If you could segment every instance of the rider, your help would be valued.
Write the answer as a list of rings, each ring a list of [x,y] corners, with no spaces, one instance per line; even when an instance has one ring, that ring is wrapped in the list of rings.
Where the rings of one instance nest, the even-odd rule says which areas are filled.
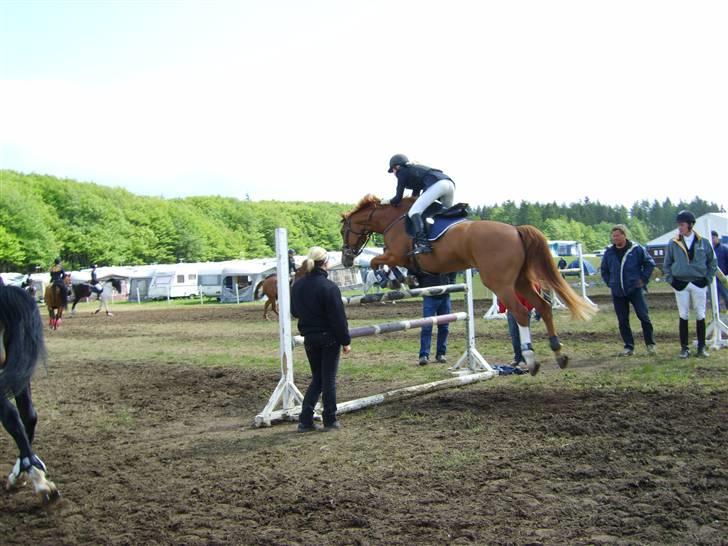
[[[289,249],[288,252],[288,258],[289,276],[292,277],[295,275],[296,271],[296,266],[294,257],[295,255],[295,250],[293,249]]]
[[[51,283],[60,287],[63,301],[61,306],[66,307],[68,295],[67,294],[67,288],[64,283],[64,281],[66,274],[63,268],[61,258],[59,257],[54,260],[54,264],[50,267],[50,275]]]
[[[449,177],[440,170],[412,162],[403,154],[396,154],[390,158],[388,173],[394,173],[397,179],[397,193],[388,203],[394,206],[398,206],[402,198],[405,189],[412,189],[412,197],[418,197],[408,212],[415,232],[413,247],[413,254],[426,253],[431,253],[432,249],[428,240],[422,215],[425,211],[435,200],[439,199],[445,209],[451,207],[453,203],[455,184]]]
[[[91,290],[97,294],[99,299],[103,289],[98,280],[96,271],[97,265],[93,263],[91,270],[91,277],[90,286]]]

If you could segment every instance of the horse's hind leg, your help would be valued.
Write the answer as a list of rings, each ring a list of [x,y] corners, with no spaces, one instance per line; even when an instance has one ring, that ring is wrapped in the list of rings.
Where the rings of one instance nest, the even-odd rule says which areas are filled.
[[[567,368],[569,357],[561,352],[562,346],[559,340],[555,327],[553,317],[553,312],[550,304],[540,293],[535,290],[531,281],[522,275],[520,275],[516,286],[518,291],[534,308],[541,316],[548,332],[550,347],[554,353],[558,366],[562,369]]]
[[[2,396],[0,399],[0,420],[6,430],[13,438],[19,450],[19,458],[9,476],[5,486],[7,491],[19,485],[19,478],[22,473],[21,466],[21,460],[25,459],[29,459],[32,455],[31,445],[17,409],[13,405],[6,397]]]
[[[529,315],[528,311],[517,298],[515,290],[511,287],[504,287],[495,292],[498,298],[512,314],[518,324],[522,355],[532,376],[538,373],[540,365],[536,360],[531,341],[531,337],[529,323]]]

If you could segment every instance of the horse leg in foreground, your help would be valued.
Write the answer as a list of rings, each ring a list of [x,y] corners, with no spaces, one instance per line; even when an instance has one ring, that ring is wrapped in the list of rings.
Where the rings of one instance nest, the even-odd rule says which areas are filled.
[[[0,420],[3,426],[13,438],[19,451],[19,456],[7,480],[5,487],[10,490],[24,483],[24,476],[28,477],[33,484],[35,492],[41,495],[46,502],[58,499],[59,494],[55,484],[46,478],[47,467],[33,451],[32,446],[37,420],[37,415],[32,403],[30,381],[38,361],[45,358],[45,349],[43,337],[43,323],[34,299],[19,288],[11,287],[0,287],[0,330],[4,331],[0,339],[0,343],[3,347],[0,363]],[[9,400],[9,396],[14,396],[16,405]]]
[[[60,496],[56,485],[46,477],[47,469],[44,463],[31,449],[37,417],[33,407],[30,395],[29,387],[15,398],[20,413],[6,397],[0,401],[0,417],[4,427],[14,439],[20,450],[20,454],[8,476],[5,486],[6,490],[10,491],[26,484],[26,475],[33,485],[35,493],[41,496],[44,502],[48,503],[57,500]]]

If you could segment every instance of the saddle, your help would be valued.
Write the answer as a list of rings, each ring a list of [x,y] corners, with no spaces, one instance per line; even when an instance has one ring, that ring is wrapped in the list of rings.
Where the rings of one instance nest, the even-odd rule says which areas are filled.
[[[429,241],[435,241],[447,232],[451,227],[462,222],[466,221],[470,213],[469,205],[465,203],[458,203],[448,208],[444,208],[439,201],[436,201],[426,209],[422,216]],[[405,227],[407,233],[412,239],[414,236],[414,231],[411,220],[408,215],[406,218]]]

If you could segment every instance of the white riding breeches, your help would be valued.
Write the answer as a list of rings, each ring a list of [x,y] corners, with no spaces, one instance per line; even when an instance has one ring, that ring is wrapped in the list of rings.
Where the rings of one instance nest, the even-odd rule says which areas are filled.
[[[697,320],[701,320],[705,319],[706,313],[706,301],[707,287],[700,288],[689,282],[688,285],[681,291],[675,291],[676,299],[680,319],[688,320],[689,316],[689,312],[691,308],[694,310]]]
[[[455,185],[450,179],[444,179],[437,182],[431,186],[420,196],[417,199],[410,209],[408,214],[411,218],[415,214],[421,214],[435,201],[439,199],[444,208],[450,208],[453,204]]]

